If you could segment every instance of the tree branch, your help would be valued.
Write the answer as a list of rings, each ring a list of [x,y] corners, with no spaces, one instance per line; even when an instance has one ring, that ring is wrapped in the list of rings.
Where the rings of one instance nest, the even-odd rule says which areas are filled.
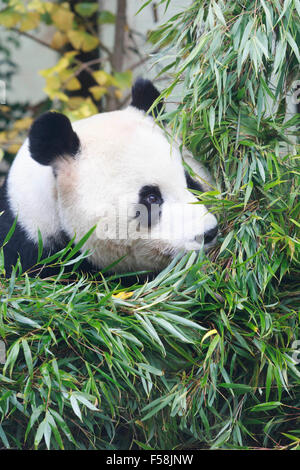
[[[17,28],[11,28],[11,30],[16,32],[21,35],[26,37],[51,50],[55,52],[59,53],[59,50],[58,50],[53,47],[48,43],[37,37],[27,32],[18,30]]]
[[[118,0],[117,6],[117,10],[115,27],[114,48],[112,60],[112,64],[114,71],[121,72],[123,68],[124,50],[124,41],[126,22],[126,16],[127,0]]]

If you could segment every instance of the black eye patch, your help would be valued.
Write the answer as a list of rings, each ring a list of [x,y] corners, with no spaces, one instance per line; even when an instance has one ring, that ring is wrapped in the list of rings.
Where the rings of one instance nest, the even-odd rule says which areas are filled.
[[[141,188],[139,192],[139,204],[145,206],[147,210],[147,220],[148,228],[150,228],[152,224],[157,222],[161,214],[160,207],[164,203],[159,187],[155,185],[146,185]],[[136,217],[140,217],[140,211],[137,211]]]
[[[185,175],[188,189],[195,190],[200,192],[204,192],[203,188],[199,182],[193,179],[187,171],[185,171]]]

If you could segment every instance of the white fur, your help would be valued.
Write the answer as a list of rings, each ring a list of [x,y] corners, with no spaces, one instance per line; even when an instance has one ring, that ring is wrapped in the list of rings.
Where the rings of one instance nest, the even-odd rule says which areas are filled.
[[[28,145],[28,140],[27,138],[19,151],[11,167],[8,178],[8,193],[10,206],[14,215],[18,217],[18,221],[27,234],[29,239],[36,242],[38,238],[38,229],[40,229],[43,239],[45,245],[47,245],[52,237],[56,237],[59,233],[61,229],[61,224],[58,216],[57,193],[55,180],[51,167],[43,166],[34,161],[30,155]]]
[[[203,205],[194,204],[197,200],[187,188],[181,154],[175,144],[170,145],[163,132],[155,123],[153,118],[134,108],[130,107],[125,110],[99,114],[74,123],[73,127],[80,139],[81,151],[76,158],[68,157],[57,159],[55,166],[57,177],[53,176],[52,169],[36,163],[30,158],[27,141],[21,148],[9,175],[9,196],[12,210],[32,240],[37,240],[37,227],[41,230],[44,243],[55,237],[62,228],[71,238],[75,234],[78,241],[93,225],[98,226],[83,248],[91,250],[90,261],[98,268],[109,265],[126,254],[125,259],[117,265],[116,271],[151,269],[160,270],[167,264],[171,257],[181,251],[201,249],[201,243],[196,242],[195,237],[216,226],[216,219]],[[140,237],[136,238],[135,220],[130,217],[134,215],[140,189],[146,185],[158,185],[164,199],[160,223],[153,227],[149,238],[148,228],[141,227]],[[208,175],[200,165],[195,163],[190,154],[186,153],[184,158],[194,171],[198,172],[202,184],[204,179],[208,180]],[[174,207],[180,208],[189,207],[188,216],[183,224],[182,218],[174,214]],[[115,216],[118,222],[118,231],[126,233],[128,227],[129,237],[116,237],[112,222]],[[103,230],[109,226],[108,232]],[[180,234],[174,237],[174,233]]]

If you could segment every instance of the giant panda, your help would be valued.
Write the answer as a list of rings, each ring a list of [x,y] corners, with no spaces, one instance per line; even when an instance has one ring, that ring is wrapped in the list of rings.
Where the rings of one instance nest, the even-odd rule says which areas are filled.
[[[138,79],[133,86],[131,103],[126,109],[98,114],[73,123],[64,115],[57,112],[47,112],[36,119],[31,128],[28,136],[15,158],[0,194],[0,248],[15,220],[17,220],[14,232],[8,243],[4,244],[5,273],[9,275],[19,256],[23,270],[46,277],[56,273],[50,265],[34,269],[37,262],[40,236],[43,243],[43,258],[63,249],[72,239],[75,244],[94,226],[92,233],[80,250],[89,253],[77,269],[87,273],[95,273],[110,266],[113,273],[145,271],[155,273],[161,271],[176,255],[192,250],[208,249],[215,241],[218,230],[216,217],[202,204],[197,204],[197,198],[193,190],[204,191],[209,188],[210,181],[208,173],[186,150],[181,151],[180,142],[176,143],[158,124],[149,110],[160,94],[150,80]],[[153,110],[157,114],[160,110],[160,105]]]

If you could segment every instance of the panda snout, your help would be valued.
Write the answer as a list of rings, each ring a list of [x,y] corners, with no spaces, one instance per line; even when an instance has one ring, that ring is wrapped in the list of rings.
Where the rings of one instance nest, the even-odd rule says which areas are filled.
[[[216,226],[211,229],[210,229],[204,233],[204,244],[208,244],[212,242],[214,240],[218,233],[218,227],[216,224]],[[195,241],[198,243],[202,243],[203,239],[203,235],[196,235],[195,237]]]

